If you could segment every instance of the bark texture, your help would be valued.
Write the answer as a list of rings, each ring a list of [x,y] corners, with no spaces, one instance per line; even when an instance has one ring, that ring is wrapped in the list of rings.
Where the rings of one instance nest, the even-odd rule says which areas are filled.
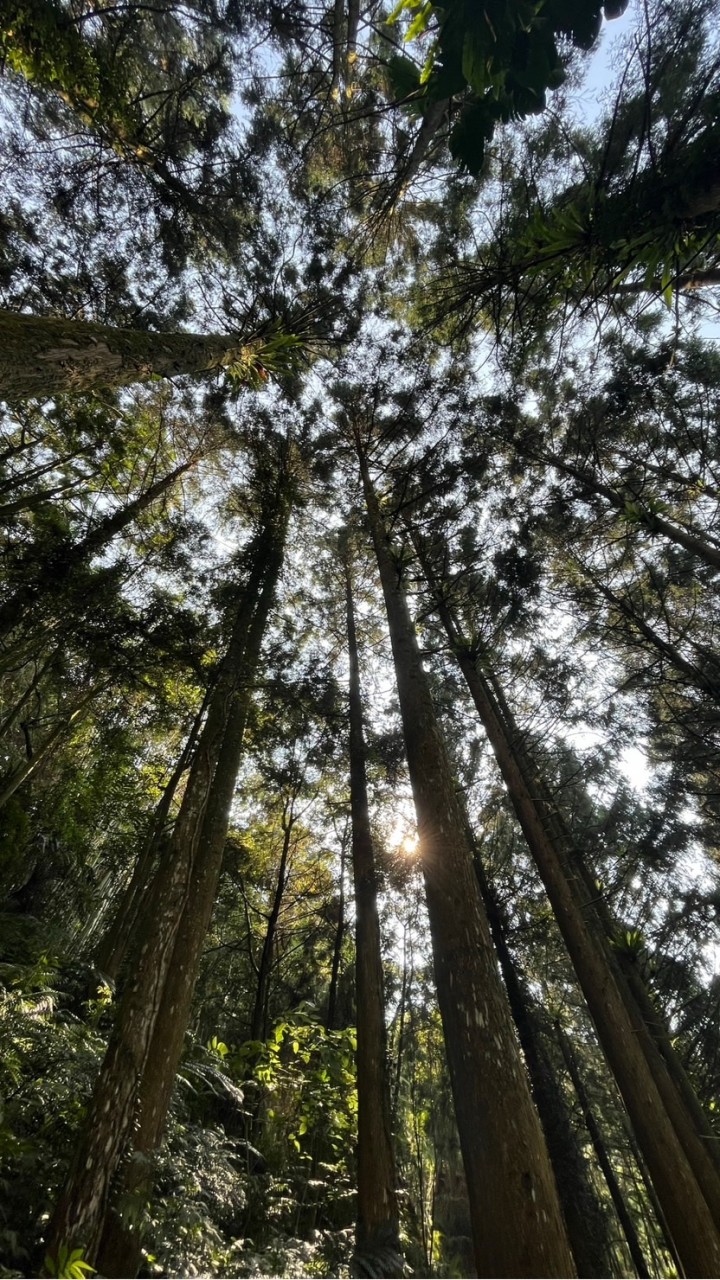
[[[649,1280],[650,1274],[633,1221],[610,1161],[600,1129],[591,1106],[570,1045],[561,1028],[557,1024],[556,1033],[583,1115],[595,1154],[609,1190],[611,1198],[626,1238],[632,1260],[640,1280]]]
[[[550,836],[512,744],[492,690],[475,656],[462,642],[449,609],[435,583],[436,605],[497,761],[517,817],[539,871],[606,1056],[613,1071],[649,1169],[663,1211],[687,1276],[713,1275],[720,1267],[716,1170],[677,1098],[672,1119],[667,1108],[673,1100],[658,1082],[664,1065],[650,1043],[651,1066],[644,1050],[651,1039],[639,1014],[632,1012],[622,978],[612,957],[585,880],[568,862],[563,850]]]
[[[589,1176],[589,1170],[578,1139],[558,1077],[546,1045],[538,1014],[521,973],[507,943],[507,925],[493,888],[476,853],[475,868],[516,1027],[527,1065],[534,1098],[542,1123],[559,1193],[569,1238],[579,1277],[606,1277],[612,1273],[607,1216],[599,1202]]]
[[[121,387],[154,379],[206,373],[215,369],[232,368],[249,377],[255,369],[256,359],[252,346],[245,344],[238,335],[203,335],[187,333],[156,333],[147,331],[118,329],[95,323],[0,310],[0,398],[10,403],[36,397],[46,399],[65,393],[76,394],[101,388]]]
[[[148,1158],[160,1145],[189,1020],[204,942],[212,917],[226,839],[231,806],[242,755],[242,745],[252,691],[268,617],[273,604],[282,563],[290,506],[287,495],[282,495],[258,541],[253,567],[238,613],[225,671],[210,702],[209,717],[213,712],[216,697],[222,702],[222,739],[207,796],[203,821],[190,875],[189,890],[180,919],[138,1091],[138,1124],[132,1140],[132,1155],[125,1177],[125,1190],[136,1193],[147,1180]],[[107,1277],[136,1276],[141,1259],[142,1236],[111,1209],[105,1222],[98,1247],[98,1266]]]
[[[246,673],[244,657],[251,648],[252,624],[259,626],[260,600],[269,578],[266,555],[256,554],[236,617],[230,643],[219,672],[172,835],[166,846],[140,922],[134,970],[127,983],[69,1176],[51,1221],[47,1242],[49,1255],[56,1258],[60,1246],[81,1247],[92,1265],[100,1248],[113,1184],[126,1151],[143,1140],[150,1150],[160,1135],[183,1041],[194,980],[194,969],[214,901],[215,860],[219,866],[242,737],[238,716],[232,713],[248,691],[240,685]],[[273,528],[288,517],[289,501],[277,508],[278,491],[270,492],[270,525],[259,533],[260,548],[273,541]],[[140,1131],[132,1137],[140,1108]],[[189,937],[197,953],[186,951]],[[122,1269],[114,1274],[131,1275],[132,1270]]]
[[[360,435],[356,437],[367,506],[388,616],[407,756],[418,822],[421,861],[427,897],[435,976],[468,1191],[478,1276],[571,1276],[575,1272],[543,1133],[532,1100],[472,866],[472,859],[451,767],[436,715],[409,613],[390,552]]]
[[[390,1087],[387,1062],[384,989],[374,847],[372,838],[366,774],[366,756],[357,640],[348,549],[345,549],[346,611],[349,663],[349,741],[353,879],[355,892],[358,1127],[358,1209],[352,1274],[390,1277],[402,1274],[395,1164],[391,1125]]]

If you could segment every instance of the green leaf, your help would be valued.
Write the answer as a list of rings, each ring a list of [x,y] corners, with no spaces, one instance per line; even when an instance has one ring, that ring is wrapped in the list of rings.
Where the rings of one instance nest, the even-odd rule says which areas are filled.
[[[419,89],[421,81],[420,74],[416,65],[411,59],[400,55],[394,55],[388,61],[387,66],[391,87],[396,97],[403,100]]]
[[[409,42],[425,32],[428,22],[433,11],[433,4],[428,0],[422,7],[413,20],[409,28],[405,37],[405,41]]]
[[[397,22],[402,13],[407,9],[413,10],[417,4],[417,0],[399,0],[399,2],[386,20],[389,26]]]

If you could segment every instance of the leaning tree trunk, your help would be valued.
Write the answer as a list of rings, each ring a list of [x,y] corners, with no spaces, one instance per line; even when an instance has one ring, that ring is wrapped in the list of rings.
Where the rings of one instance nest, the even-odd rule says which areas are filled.
[[[556,1072],[545,1044],[537,1013],[523,977],[507,943],[507,925],[493,887],[486,876],[480,856],[476,851],[474,864],[515,1023],[527,1066],[535,1101],[543,1127],[579,1277],[605,1277],[611,1273],[607,1217],[592,1186],[586,1161]]]
[[[619,961],[632,995],[644,1022],[657,1046],[675,1088],[694,1124],[695,1128],[716,1168],[720,1162],[720,1139],[715,1131],[686,1071],[682,1061],[674,1045],[665,1020],[657,1008],[632,956],[620,953]]]
[[[348,548],[346,540],[344,556],[349,667],[349,739],[353,874],[356,918],[356,1001],[358,1120],[358,1206],[352,1274],[392,1277],[403,1273],[394,1151],[391,1128],[391,1105],[387,1058],[384,986],[375,861],[366,778],[366,759],[357,639]]]
[[[592,1142],[593,1149],[606,1182],[614,1207],[623,1230],[637,1275],[642,1280],[649,1280],[650,1273],[640,1243],[634,1223],[606,1150],[604,1142],[581,1077],[570,1045],[559,1024],[556,1022],[556,1035],[582,1111],[584,1121]]]
[[[99,972],[113,983],[117,981],[133,935],[143,899],[150,887],[158,856],[164,838],[172,804],[184,773],[188,770],[201,728],[210,695],[206,693],[173,771],[153,814],[151,828],[135,864],[130,880],[118,903],[112,920],[97,946],[94,961]]]
[[[258,606],[258,594],[266,574],[256,558],[238,613],[229,646],[215,686],[176,822],[145,907],[133,972],[128,980],[75,1157],[51,1222],[47,1240],[49,1257],[56,1258],[61,1246],[82,1247],[89,1262],[94,1262],[103,1229],[111,1188],[133,1132],[141,1089],[146,1085],[148,1064],[153,1050],[153,1036],[160,1011],[168,1012],[166,982],[176,960],[175,945],[198,879],[193,874],[198,850],[205,837],[214,779],[237,694],[250,627]],[[259,540],[261,544],[268,538],[265,530]],[[187,970],[182,959],[183,981]]]
[[[143,493],[112,514],[102,519],[79,540],[73,544],[63,540],[48,552],[37,574],[27,573],[22,584],[11,597],[0,605],[0,638],[13,631],[22,620],[25,613],[61,595],[77,570],[106,547],[114,537],[132,524],[160,498],[171,490],[179,478],[195,464],[195,458],[181,464],[152,485]]]
[[[0,310],[0,398],[11,402],[118,387],[181,375],[197,375],[225,369],[242,380],[252,379],[259,367],[258,355],[252,344],[245,344],[238,334],[204,335],[188,333],[159,333],[140,330],[119,329],[100,324]]]
[[[293,804],[291,800],[289,809],[286,801],[282,819],[283,840],[273,901],[267,921],[262,950],[258,966],[256,991],[250,1025],[250,1039],[254,1041],[265,1040],[268,997],[278,923],[289,876],[288,863],[290,858],[292,834],[297,819],[293,812]]]
[[[636,1034],[668,1113],[715,1217],[716,1224],[720,1224],[720,1195],[718,1138],[673,1045],[666,1022],[655,1006],[645,983],[632,958],[614,948],[610,955],[613,965],[622,973],[621,992],[636,1029]],[[599,919],[605,946],[617,936],[617,926],[602,897],[598,896],[595,880],[574,843],[566,823],[542,777],[522,747],[522,737],[498,679],[489,672],[488,691],[495,699],[495,708],[523,776],[551,840],[567,853],[585,883],[586,899]]]
[[[133,1154],[124,1180],[127,1191],[137,1190],[147,1179],[148,1159],[161,1143],[177,1070],[179,1066],[205,939],[213,913],[225,846],[231,806],[241,760],[243,739],[260,652],[282,565],[290,504],[280,496],[278,507],[259,541],[252,573],[234,635],[234,663],[231,694],[226,701],[223,739],[209,791],[201,833],[191,872],[189,888],[158,1006],[151,1039],[138,1089],[139,1122],[132,1140]],[[110,1210],[98,1250],[99,1269],[107,1276],[133,1277],[138,1271],[142,1242],[140,1233]],[[152,928],[154,907],[152,896],[146,906],[146,927]],[[263,582],[258,599],[254,600],[258,578]]]
[[[367,507],[388,616],[407,757],[418,822],[420,858],[425,884],[436,983],[468,1191],[478,1276],[572,1276],[574,1268],[545,1141],[531,1095],[472,867],[472,859],[453,774],[434,708],[409,612],[390,551],[361,438],[355,433]]]
[[[462,643],[450,611],[423,557],[438,611],[494,753],[514,809],[543,882],[603,1047],[629,1114],[687,1276],[720,1274],[720,1236],[716,1225],[718,1209],[718,1182],[715,1170],[688,1117],[681,1136],[676,1131],[682,1120],[682,1107],[670,1118],[652,1066],[648,1063],[641,1034],[645,1024],[628,1009],[629,993],[609,953],[608,944],[583,878],[569,866],[563,850],[551,839],[505,728],[488,683],[473,653]]]

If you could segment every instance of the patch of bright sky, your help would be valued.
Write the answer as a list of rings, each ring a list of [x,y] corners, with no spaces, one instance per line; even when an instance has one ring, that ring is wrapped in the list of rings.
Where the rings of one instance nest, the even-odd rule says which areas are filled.
[[[604,22],[598,44],[592,55],[580,89],[571,101],[577,115],[588,124],[599,116],[608,99],[608,90],[612,89],[617,79],[617,56],[621,45],[626,43],[627,36],[640,19],[637,3],[631,2],[622,16],[609,22]]]

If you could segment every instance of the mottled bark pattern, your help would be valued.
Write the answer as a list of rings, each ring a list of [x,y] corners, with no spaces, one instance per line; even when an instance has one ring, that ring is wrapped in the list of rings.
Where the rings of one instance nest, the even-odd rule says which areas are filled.
[[[155,333],[146,331],[118,329],[90,322],[37,316],[0,310],[0,398],[10,403],[36,397],[46,399],[61,394],[70,394],[187,374],[197,374],[232,365],[251,370],[254,358],[252,350],[233,335],[202,335],[186,333]]]

